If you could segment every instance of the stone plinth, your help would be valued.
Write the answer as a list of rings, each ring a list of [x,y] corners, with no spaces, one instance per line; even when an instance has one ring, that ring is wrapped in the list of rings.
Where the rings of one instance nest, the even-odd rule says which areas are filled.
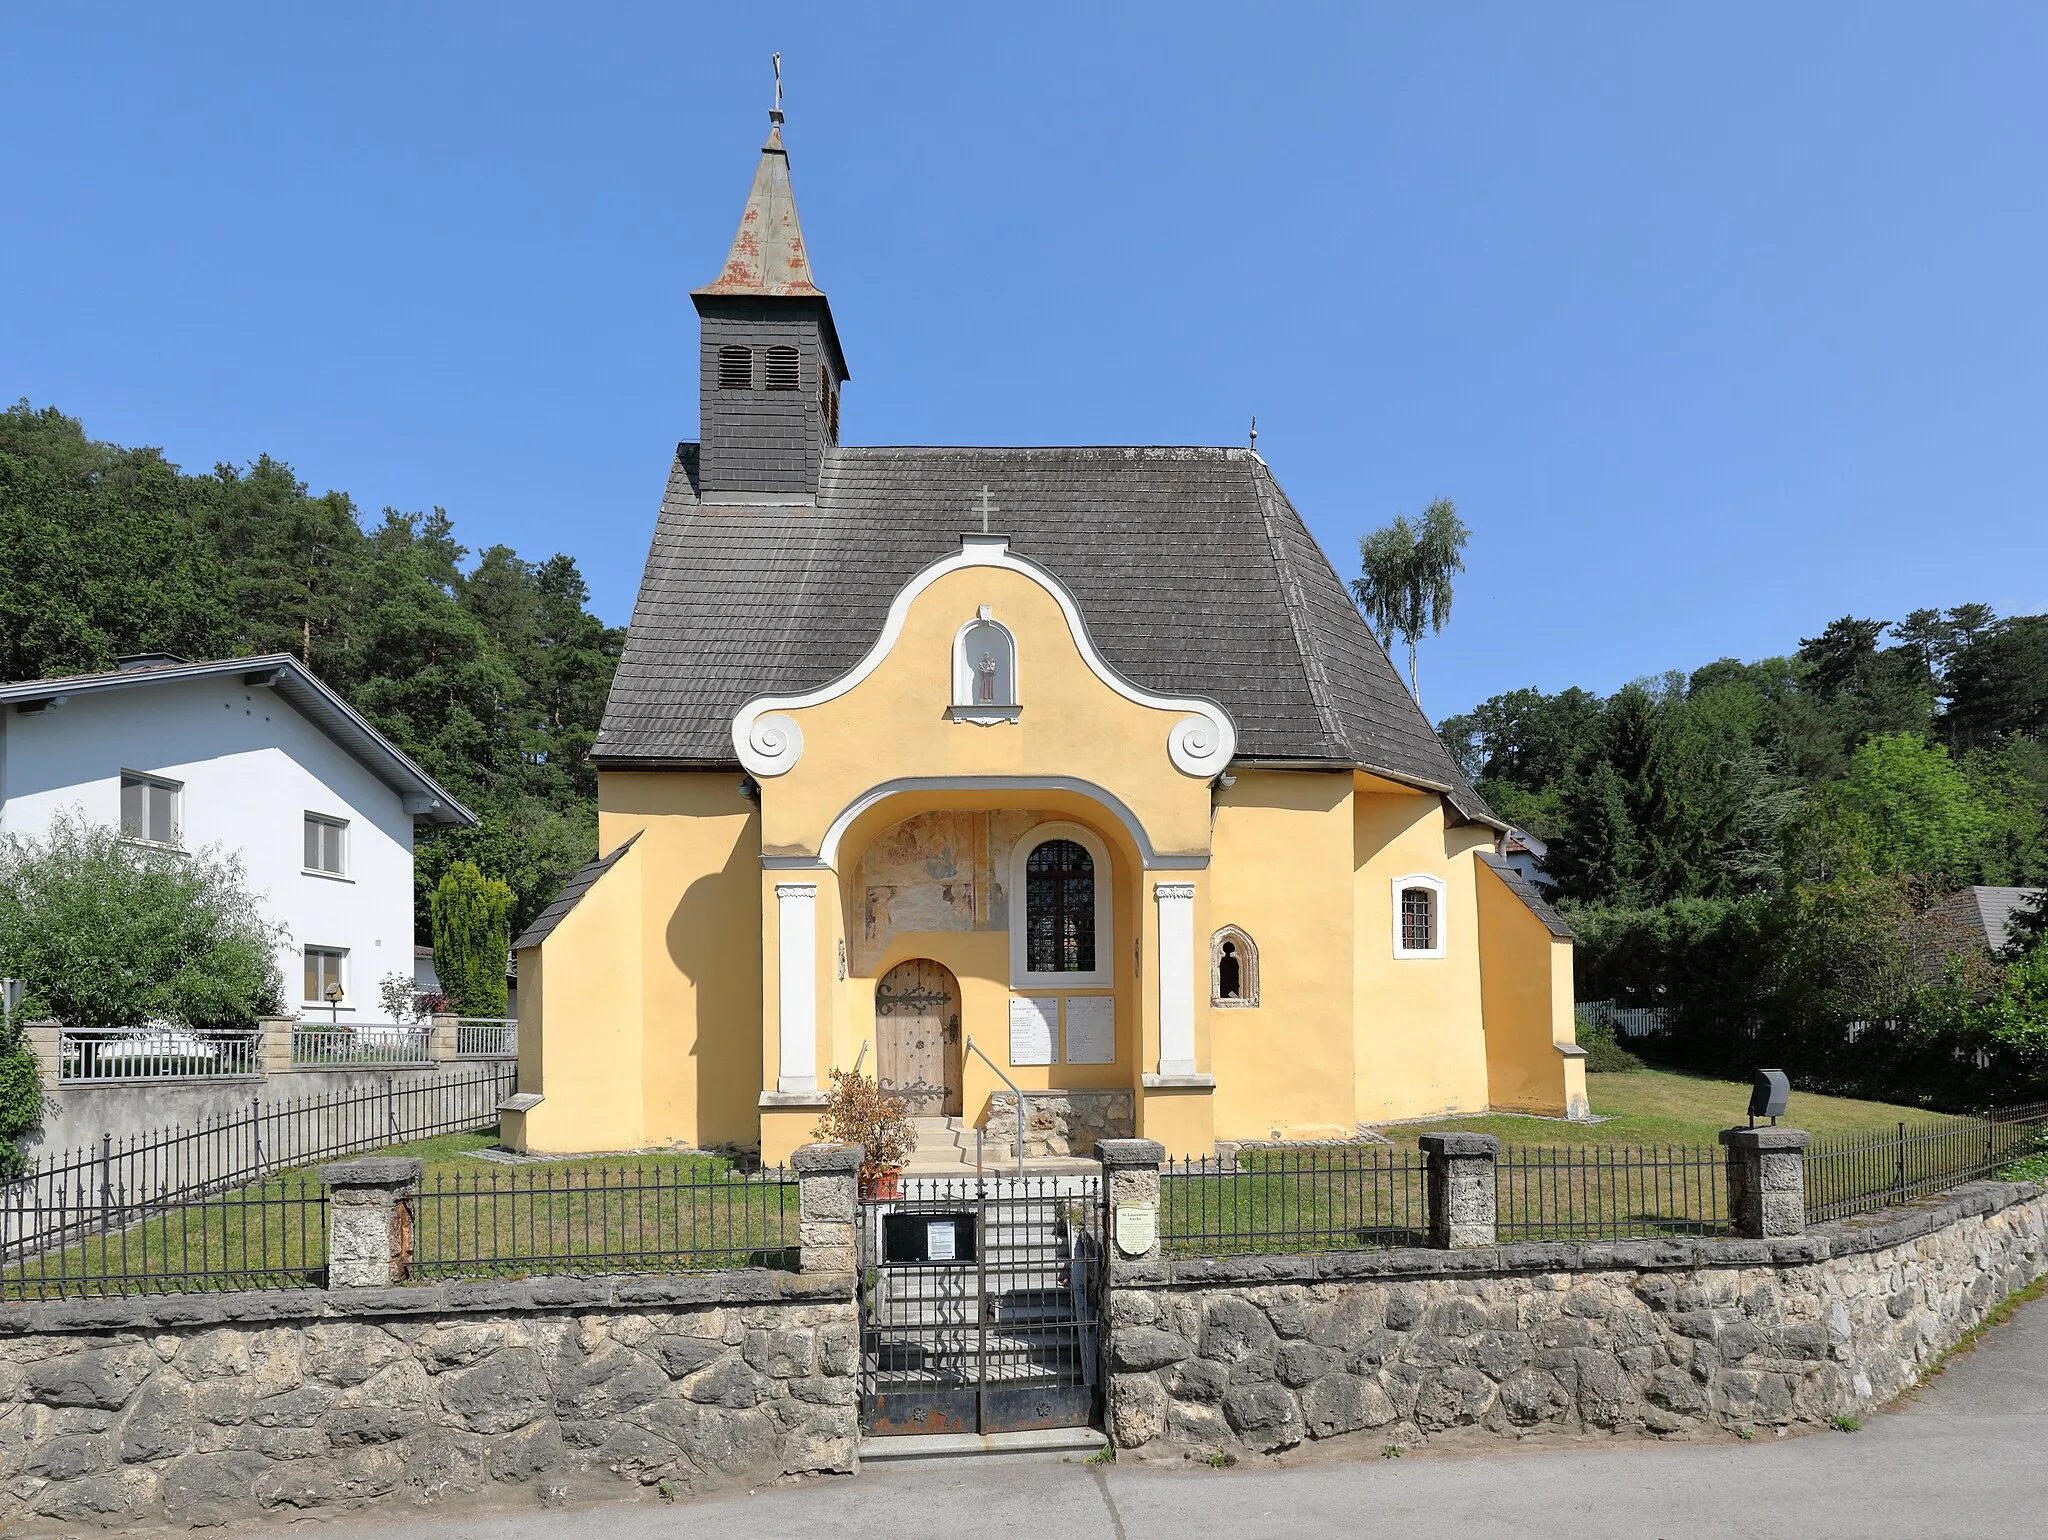
[[[1807,1131],[1778,1127],[1722,1129],[1717,1138],[1725,1146],[1729,1212],[1737,1234],[1743,1238],[1762,1239],[1803,1234],[1805,1227],[1804,1149],[1811,1139]]]
[[[861,1145],[813,1143],[797,1147],[790,1160],[799,1183],[799,1234],[802,1272],[854,1274],[858,1269],[856,1226],[859,1216],[858,1172],[864,1154]]]
[[[1418,1144],[1427,1157],[1430,1245],[1450,1249],[1493,1246],[1496,1238],[1496,1167],[1500,1146],[1495,1136],[1472,1133],[1432,1133],[1419,1136]]]
[[[411,1197],[419,1185],[424,1167],[420,1159],[381,1157],[322,1165],[319,1174],[328,1191],[328,1286],[333,1289],[380,1288],[403,1282],[409,1269],[412,1251]]]

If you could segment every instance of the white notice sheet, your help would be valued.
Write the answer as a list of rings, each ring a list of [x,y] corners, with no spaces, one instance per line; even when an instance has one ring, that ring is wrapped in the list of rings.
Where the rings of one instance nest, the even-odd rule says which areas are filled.
[[[1065,1032],[1066,1062],[1076,1064],[1107,1064],[1115,1062],[1114,997],[1106,995],[1066,996],[1065,1009]]]
[[[1010,1045],[1009,1062],[1013,1065],[1048,1065],[1055,1062],[1059,1002],[1057,998],[1012,997],[1010,1004]]]

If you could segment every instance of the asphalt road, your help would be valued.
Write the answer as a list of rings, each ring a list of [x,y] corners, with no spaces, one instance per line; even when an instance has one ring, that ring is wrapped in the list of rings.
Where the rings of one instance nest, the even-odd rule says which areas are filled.
[[[551,1540],[602,1534],[606,1540],[686,1540],[754,1536],[793,1540],[894,1540],[942,1533],[952,1540],[1033,1535],[1065,1540],[1188,1540],[1195,1536],[1413,1536],[1531,1540],[1692,1540],[1697,1537],[1899,1540],[1994,1535],[2006,1540],[2048,1537],[2048,1302],[2030,1306],[1922,1391],[1867,1421],[1860,1432],[1681,1446],[1639,1442],[1381,1459],[1367,1447],[1286,1464],[1231,1469],[1094,1467],[1045,1455],[912,1465],[872,1465],[857,1479],[836,1478],[671,1505],[651,1500],[579,1509],[428,1518],[401,1516],[255,1526],[244,1535],[318,1534],[324,1540]]]

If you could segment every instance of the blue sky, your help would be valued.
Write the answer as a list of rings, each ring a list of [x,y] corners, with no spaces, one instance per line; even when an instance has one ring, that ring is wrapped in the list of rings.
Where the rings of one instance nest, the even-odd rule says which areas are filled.
[[[764,136],[771,48],[784,52],[793,174],[811,251],[850,358],[844,434],[853,443],[1240,443],[1256,411],[1262,450],[1346,577],[1365,529],[1450,495],[1475,531],[1450,630],[1423,650],[1423,697],[1434,717],[1519,685],[1613,687],[1639,674],[1786,649],[1833,617],[1984,600],[2007,612],[2048,610],[2048,90],[2048,9],[2036,5],[1215,7],[990,7],[52,6],[13,9],[1,34],[0,395],[60,405],[103,438],[158,445],[190,468],[270,452],[369,508],[446,506],[466,541],[576,556],[607,619],[626,619],[672,443],[695,435],[695,323],[686,292],[716,273]]]

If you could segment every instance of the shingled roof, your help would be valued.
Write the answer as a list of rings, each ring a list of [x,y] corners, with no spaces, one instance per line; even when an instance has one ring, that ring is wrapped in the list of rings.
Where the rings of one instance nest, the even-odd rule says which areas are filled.
[[[557,895],[512,944],[513,953],[543,943],[590,890],[631,848],[639,836],[637,831],[610,853],[588,862],[571,875]]]
[[[1554,938],[1572,940],[1574,935],[1568,923],[1542,896],[1533,884],[1503,856],[1482,851],[1478,853],[1478,859],[1497,875],[1508,888],[1549,931]]]
[[[608,766],[732,765],[731,718],[748,698],[813,690],[849,670],[875,641],[896,592],[927,564],[959,550],[961,534],[979,531],[979,490],[986,484],[1012,549],[1050,569],[1073,592],[1096,647],[1126,678],[1151,691],[1216,698],[1236,722],[1239,761],[1361,768],[1444,793],[1463,817],[1498,824],[1437,739],[1321,550],[1261,459],[1249,450],[1217,448],[835,448],[826,455],[815,504],[709,506],[697,496],[695,444],[679,446],[594,756]]]

